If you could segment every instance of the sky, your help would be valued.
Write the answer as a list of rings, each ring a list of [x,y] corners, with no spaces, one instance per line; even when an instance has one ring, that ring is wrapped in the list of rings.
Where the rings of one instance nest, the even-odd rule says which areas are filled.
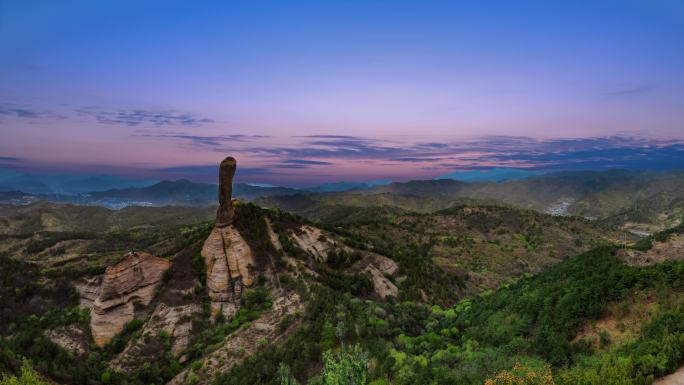
[[[496,167],[514,167],[544,170],[622,168],[684,168],[684,3],[680,0],[559,1],[477,0],[447,1],[182,1],[0,0],[0,166],[28,172],[101,173],[139,177],[213,179],[218,162],[229,154],[238,159],[238,180],[297,186],[336,181],[431,179],[452,171]]]

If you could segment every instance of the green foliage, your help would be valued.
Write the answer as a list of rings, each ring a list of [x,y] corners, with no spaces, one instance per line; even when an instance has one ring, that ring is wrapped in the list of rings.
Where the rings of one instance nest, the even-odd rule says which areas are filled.
[[[269,212],[251,203],[242,203],[235,206],[235,220],[234,224],[250,245],[254,254],[256,255],[257,260],[263,260],[268,257],[275,254],[275,250],[270,241],[265,220]]]
[[[222,342],[228,335],[244,325],[258,318],[262,312],[268,309],[272,306],[272,302],[269,293],[266,289],[257,287],[258,288],[247,289],[243,291],[241,299],[241,305],[236,314],[230,319],[226,321],[221,313],[217,314],[213,323],[210,319],[209,315],[210,310],[207,303],[205,316],[199,318],[197,317],[193,319],[193,329],[200,332],[193,337],[189,347],[183,353],[191,361],[200,358],[214,349],[216,345]]]
[[[336,250],[334,249],[329,251],[326,261],[326,263],[330,268],[335,269],[343,269],[349,267],[356,262],[362,258],[361,254],[358,252],[349,252],[342,250]]]
[[[144,326],[144,322],[139,319],[133,319],[124,325],[123,331],[118,334],[108,343],[103,347],[104,353],[110,356],[113,356],[119,353],[123,350],[130,339]]]
[[[357,345],[353,345],[342,350],[337,356],[330,351],[326,351],[323,356],[324,366],[321,383],[323,385],[364,385],[367,383],[368,371],[368,354]]]
[[[388,211],[370,236],[354,229],[328,228],[343,237],[347,244],[388,255],[400,264],[400,297],[386,302],[373,301],[367,296],[374,287],[366,275],[344,272],[359,259],[357,254],[333,251],[326,263],[310,263],[317,275],[304,277],[306,285],[296,285],[307,308],[303,314],[281,320],[277,331],[290,333],[282,343],[269,346],[263,339],[256,342],[257,352],[217,377],[216,384],[375,384],[482,384],[487,378],[509,384],[548,384],[523,379],[528,372],[533,380],[547,381],[552,373],[556,384],[645,384],[676,369],[684,360],[684,307],[664,301],[636,338],[625,342],[601,334],[601,350],[574,340],[582,326],[602,316],[608,304],[618,302],[647,288],[676,292],[684,290],[684,262],[668,262],[650,267],[628,267],[614,256],[615,247],[602,247],[569,259],[537,275],[529,275],[474,298],[458,301],[464,294],[464,282],[453,272],[435,264],[435,247],[470,248],[476,243],[509,253],[508,238],[528,254],[544,251],[549,238],[538,218],[532,214],[518,218],[504,209],[490,209],[486,214],[471,213],[467,222],[473,232],[487,233],[491,238],[476,239],[462,232],[433,234],[424,227],[415,230],[416,236],[396,239],[389,230],[409,231],[414,224],[424,225],[435,217],[415,216],[409,225],[387,223],[395,213]],[[165,383],[183,368],[170,353],[171,336],[162,332],[159,336],[141,336],[142,321],[133,321],[103,349],[93,347],[85,357],[74,357],[44,336],[44,330],[64,325],[88,323],[88,314],[73,307],[75,298],[60,290],[35,267],[0,254],[0,322],[13,337],[0,339],[0,369],[20,378],[21,356],[31,357],[35,370],[49,380],[66,384],[148,385]],[[191,363],[215,349],[225,338],[272,306],[268,290],[259,287],[243,291],[241,307],[232,319],[211,318],[207,302],[203,314],[193,317],[193,339],[184,354]],[[243,221],[235,222],[259,258],[280,258],[268,241],[265,218],[270,218],[287,254],[303,257],[307,254],[283,235],[298,228],[302,222],[287,214],[246,204],[237,206]],[[183,245],[198,244],[211,229],[206,224],[182,228],[182,237],[161,230],[152,235],[142,228],[98,234],[89,245],[105,253],[104,240],[112,241],[113,247],[147,246],[166,255]],[[130,341],[139,338],[162,355],[142,366],[138,372],[126,376],[109,368],[109,362]],[[202,282],[206,279],[203,259],[196,252],[192,269]],[[460,208],[440,214],[446,222],[464,211]],[[570,228],[580,222],[574,219],[552,219]],[[190,368],[189,383],[199,382],[198,368]],[[508,228],[515,229],[514,235],[503,239]],[[66,270],[55,270],[55,276],[62,276]]]
[[[540,370],[528,368],[518,364],[517,364],[510,370],[505,370],[496,374],[494,377],[486,380],[484,385],[554,385],[553,375],[552,375],[551,370],[548,366]]]
[[[43,276],[36,266],[16,259],[4,254],[0,253],[0,333],[6,332],[8,328],[30,315],[43,313],[53,308],[64,308],[73,306],[77,303],[78,295],[66,279],[58,279],[48,283],[43,283]]]
[[[94,239],[96,235],[90,232],[44,232],[40,234],[38,239],[32,239],[25,248],[25,252],[29,254],[36,254],[62,241],[81,239]]]
[[[20,377],[18,377],[6,374],[0,374],[0,385],[48,385],[48,383],[42,380],[38,374],[31,366],[28,360],[24,359],[22,364]]]
[[[319,273],[318,280],[325,285],[338,291],[351,293],[357,296],[365,296],[371,293],[374,287],[372,282],[366,274],[362,273],[345,274],[339,271],[328,268],[320,268],[316,270]]]
[[[684,233],[684,224],[682,224],[673,228],[658,232],[650,236],[642,238],[635,243],[631,248],[641,251],[646,251],[650,250],[653,246],[653,242],[665,242],[671,235],[675,234]]]
[[[278,366],[277,376],[279,380],[279,385],[299,385],[298,381],[291,375],[289,365],[282,363]]]
[[[193,254],[192,261],[192,266],[194,275],[202,286],[206,283],[206,264],[204,259],[198,251],[197,253]]]

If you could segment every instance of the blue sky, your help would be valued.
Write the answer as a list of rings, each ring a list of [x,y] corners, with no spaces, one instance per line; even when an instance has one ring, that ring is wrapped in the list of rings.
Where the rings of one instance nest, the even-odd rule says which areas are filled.
[[[185,1],[0,1],[0,160],[5,166],[38,171],[103,171],[120,174],[164,177],[166,170],[199,168],[216,163],[226,155],[237,156],[245,180],[296,184],[340,180],[429,178],[457,169],[496,166],[549,168],[646,167],[661,168],[683,163],[678,145],[684,136],[684,3],[675,0],[569,1],[327,1],[323,2]],[[572,156],[560,156],[555,146],[564,142]],[[647,165],[635,159],[658,158]]]

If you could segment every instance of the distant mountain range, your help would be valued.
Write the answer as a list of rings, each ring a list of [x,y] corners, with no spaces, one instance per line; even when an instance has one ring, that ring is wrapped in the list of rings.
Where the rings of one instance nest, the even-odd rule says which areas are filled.
[[[31,194],[57,194],[64,195],[77,194],[121,188],[138,187],[144,187],[149,186],[157,182],[157,180],[128,178],[110,175],[87,175],[65,174],[44,174],[22,173],[7,169],[0,168],[0,192],[16,191],[20,191]]]
[[[468,182],[500,182],[518,179],[522,179],[543,174],[544,172],[513,168],[490,168],[490,169],[462,171],[445,174],[434,179],[447,179],[458,180]]]
[[[52,202],[102,206],[113,209],[119,209],[130,206],[209,206],[217,204],[218,186],[214,184],[192,182],[188,180],[182,179],[174,181],[162,181],[146,187],[133,187],[76,194],[33,194],[20,191],[10,191],[0,192],[0,203],[20,205],[43,200]],[[233,196],[247,200],[252,200],[258,197],[264,197],[276,195],[290,195],[300,192],[298,190],[282,187],[267,187],[238,183],[233,186]]]
[[[112,190],[124,190],[130,188],[139,188],[150,187],[160,181],[149,179],[129,178],[111,175],[83,175],[63,173],[57,174],[41,173],[20,173],[10,169],[0,168],[0,192],[20,191],[24,193],[35,195],[74,195],[98,192],[112,193]],[[454,172],[440,176],[435,179],[450,179],[471,182],[497,182],[525,178],[542,174],[541,172],[510,168],[492,168],[490,169]],[[393,182],[389,179],[379,179],[366,182],[339,182],[325,183],[321,185],[299,188],[295,190],[317,193],[338,192],[360,189],[369,189],[380,186],[386,186]],[[244,184],[242,189],[246,196],[252,196],[256,190],[260,195],[261,191],[251,187],[278,187],[274,186],[253,184]],[[188,188],[181,183],[176,187],[181,189]],[[172,187],[162,184],[159,188],[164,189]],[[284,188],[288,191],[296,189]]]
[[[367,182],[338,182],[328,183],[313,187],[303,188],[300,190],[311,192],[317,192],[321,193],[330,192],[340,192],[357,189],[367,189],[379,186],[388,185],[394,182],[388,179],[380,179],[376,180]]]
[[[538,175],[502,169],[449,175],[470,180],[440,179],[394,183],[384,180],[363,183],[351,182],[332,183],[303,189],[235,183],[233,193],[234,197],[254,201],[263,206],[276,207],[302,215],[314,220],[325,219],[329,216],[358,215],[358,209],[387,208],[383,210],[406,210],[426,213],[444,209],[457,204],[472,202],[510,205],[558,215],[577,215],[592,219],[600,219],[637,231],[654,231],[681,223],[684,216],[684,171],[660,172],[634,171],[596,171],[558,172]],[[164,181],[145,186],[120,188],[74,193],[94,184],[101,187],[109,183],[125,183],[124,179],[92,178],[72,179],[59,185],[53,182],[51,189],[23,190],[0,191],[0,203],[19,205],[40,201],[101,206],[113,209],[119,209],[130,206],[211,206],[217,203],[217,185],[192,182],[188,180]],[[21,176],[5,173],[0,176],[5,181],[29,181]],[[485,174],[487,181],[479,181]],[[54,190],[71,192],[60,194]]]

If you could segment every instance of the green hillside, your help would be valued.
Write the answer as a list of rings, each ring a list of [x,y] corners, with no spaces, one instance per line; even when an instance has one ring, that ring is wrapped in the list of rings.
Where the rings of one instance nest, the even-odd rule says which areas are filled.
[[[677,369],[684,359],[684,264],[678,250],[684,239],[682,226],[636,243],[633,249],[622,249],[609,242],[617,233],[609,227],[576,217],[557,217],[505,206],[463,205],[427,214],[386,207],[344,209],[326,214],[326,222],[317,224],[282,211],[264,209],[252,204],[237,204],[235,224],[254,254],[255,285],[246,290],[240,310],[228,319],[211,315],[205,284],[207,269],[198,253],[211,228],[208,222],[192,223],[192,216],[171,221],[169,215],[150,208],[140,208],[140,216],[159,225],[121,229],[102,223],[92,232],[39,232],[28,237],[21,234],[5,235],[0,244],[0,370],[19,375],[23,355],[42,378],[58,384],[163,384],[185,372],[184,384],[362,384],[383,385],[426,384],[646,384]],[[148,308],[138,304],[142,316],[131,321],[109,344],[99,347],[85,336],[86,352],[79,356],[57,344],[50,333],[67,328],[89,331],[89,313],[79,309],[73,283],[95,276],[129,250],[148,251],[169,259],[173,265]],[[156,321],[148,311],[188,305],[198,306],[198,311],[187,316],[192,322],[188,345],[178,354],[172,353],[173,334],[149,332]],[[387,257],[399,266],[380,275],[398,288],[396,295],[381,297],[364,267],[370,261]],[[323,260],[293,239],[315,225],[323,227],[314,243],[333,245]],[[285,295],[301,297],[301,308],[282,318],[275,300]],[[228,366],[212,356],[228,348],[234,339],[250,341],[251,345],[229,352],[235,363]],[[68,223],[71,206],[46,207],[42,209]],[[251,340],[250,334],[271,326],[278,337],[269,342],[261,337]],[[111,366],[124,354],[135,369],[125,374]],[[634,253],[645,253],[643,258],[626,258]],[[24,208],[34,216],[39,207]],[[272,233],[282,246],[275,248]],[[623,260],[640,262],[630,267]],[[660,259],[645,256],[654,252]]]
[[[568,257],[609,242],[623,235],[610,227],[575,217],[556,217],[531,211],[499,206],[461,205],[429,214],[414,213],[394,210],[388,207],[363,209],[345,208],[346,216],[326,216],[325,227],[341,235],[341,239],[347,244],[368,249],[401,261],[413,261],[417,258],[423,258],[442,270],[460,277],[465,281],[470,293],[496,288],[500,283],[523,274],[537,272]],[[443,303],[459,299],[453,292],[431,300]],[[412,299],[418,298],[425,293],[413,293]]]
[[[483,384],[554,384],[649,384],[654,379],[674,371],[684,359],[684,262],[670,262],[648,267],[629,267],[615,257],[616,247],[600,247],[560,263],[537,275],[523,278],[512,284],[446,308],[420,305],[413,302],[385,303],[358,300],[348,295],[342,296],[324,288],[313,290],[307,314],[307,326],[282,346],[269,348],[222,376],[217,384],[280,383],[276,374],[277,368],[286,365],[292,374],[303,383],[320,364],[313,364],[298,352],[319,351],[327,346],[335,346],[341,360],[369,362],[367,375],[372,384]],[[612,320],[618,327],[600,329]],[[314,376],[308,383],[319,384],[322,378]],[[367,353],[362,356],[354,352],[354,345]],[[320,376],[327,378],[325,368]],[[594,336],[586,330],[594,330]]]

